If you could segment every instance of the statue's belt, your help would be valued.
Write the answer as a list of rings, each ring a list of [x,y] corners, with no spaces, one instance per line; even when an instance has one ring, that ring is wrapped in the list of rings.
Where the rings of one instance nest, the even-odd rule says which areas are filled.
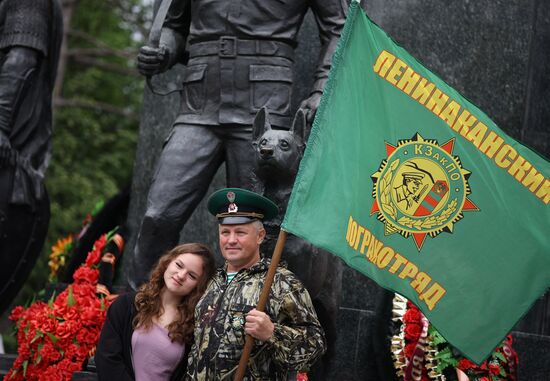
[[[274,56],[286,58],[293,60],[294,54],[294,48],[290,45],[280,41],[258,40],[239,39],[233,36],[221,36],[218,40],[199,42],[190,44],[189,49],[189,58],[214,55],[218,55],[223,58],[234,58],[238,56]]]

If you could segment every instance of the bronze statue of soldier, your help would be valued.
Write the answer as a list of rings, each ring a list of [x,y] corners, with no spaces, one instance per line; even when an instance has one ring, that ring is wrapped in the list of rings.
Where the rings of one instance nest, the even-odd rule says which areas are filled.
[[[314,73],[314,82],[309,97],[299,106],[305,110],[308,121],[312,122],[328,74],[332,55],[345,20],[347,0],[239,1],[207,0],[173,0],[163,24],[159,47],[143,46],[138,56],[138,68],[143,75],[150,76],[166,71],[176,63],[185,64],[180,110],[162,150],[148,195],[147,208],[139,230],[128,281],[133,288],[143,283],[149,270],[163,252],[178,242],[180,231],[204,195],[219,166],[225,161],[228,187],[254,189],[254,152],[251,142],[252,124],[255,114],[265,106],[271,115],[271,125],[288,129],[292,119],[291,103],[294,69],[294,58],[298,32],[307,11],[311,9],[319,28],[321,49]]]
[[[49,221],[49,201],[43,182],[45,172],[50,159],[52,126],[52,92],[54,87],[62,35],[62,19],[61,8],[57,0],[0,0],[0,313],[8,307],[31,271],[42,248]]]

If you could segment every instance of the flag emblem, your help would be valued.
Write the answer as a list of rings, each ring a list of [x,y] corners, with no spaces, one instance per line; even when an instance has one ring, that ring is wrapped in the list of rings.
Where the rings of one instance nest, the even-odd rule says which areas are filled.
[[[411,139],[399,140],[395,146],[386,142],[386,158],[382,161],[378,170],[372,175],[374,200],[370,215],[377,213],[377,219],[384,223],[384,231],[387,236],[398,232],[405,238],[412,237],[419,252],[422,248],[427,235],[434,238],[443,232],[453,233],[454,224],[464,217],[463,211],[480,211],[468,197],[471,191],[468,181],[471,173],[463,167],[459,157],[453,154],[455,138],[441,145],[436,140],[424,139],[418,132]]]

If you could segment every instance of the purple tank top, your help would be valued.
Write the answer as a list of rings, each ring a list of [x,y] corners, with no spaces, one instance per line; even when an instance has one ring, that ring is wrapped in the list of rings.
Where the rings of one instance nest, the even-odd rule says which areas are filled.
[[[168,330],[153,323],[150,330],[136,329],[132,335],[132,359],[136,381],[168,381],[172,373],[181,359],[184,351],[184,345],[171,341],[168,335]]]

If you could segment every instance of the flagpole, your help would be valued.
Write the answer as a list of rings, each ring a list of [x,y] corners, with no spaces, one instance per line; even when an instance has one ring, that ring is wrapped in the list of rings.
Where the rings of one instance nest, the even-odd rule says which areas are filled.
[[[256,309],[261,312],[264,311],[267,300],[278,264],[279,264],[283,248],[286,240],[287,232],[281,229],[277,241],[271,260],[271,263],[266,276]],[[249,335],[246,335],[245,343],[238,367],[233,381],[241,381],[244,376],[254,341],[253,337]]]

